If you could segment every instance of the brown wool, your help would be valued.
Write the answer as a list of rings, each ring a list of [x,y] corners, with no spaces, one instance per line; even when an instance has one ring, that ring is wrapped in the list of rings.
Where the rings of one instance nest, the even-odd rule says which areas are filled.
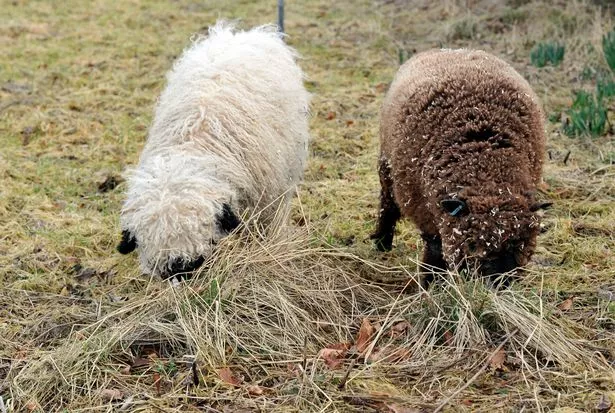
[[[477,264],[513,256],[517,265],[522,266],[528,262],[535,248],[538,231],[538,216],[530,210],[535,201],[533,195],[540,180],[545,146],[544,116],[537,97],[525,79],[504,61],[483,51],[461,50],[433,50],[416,55],[400,68],[386,96],[381,113],[381,152],[379,171],[382,190],[379,226],[374,236],[382,249],[390,249],[395,223],[398,218],[411,218],[421,232],[426,244],[424,263],[438,267],[454,267],[464,260],[475,260]],[[467,206],[462,216],[452,216],[442,208],[441,201],[447,199],[463,200]]]

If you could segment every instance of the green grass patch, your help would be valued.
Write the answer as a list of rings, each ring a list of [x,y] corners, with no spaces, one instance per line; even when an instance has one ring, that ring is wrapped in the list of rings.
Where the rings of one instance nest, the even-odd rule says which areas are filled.
[[[544,67],[548,65],[554,66],[558,66],[563,60],[565,52],[565,45],[555,42],[546,42],[544,43],[540,43],[535,46],[530,53],[530,61],[533,66],[540,68]]]
[[[569,118],[567,123],[564,127],[565,134],[571,137],[587,136],[596,137],[603,135],[606,131],[607,121],[607,110],[601,98],[591,93],[584,91],[580,91],[576,93],[574,102],[571,108],[567,113]]]
[[[602,40],[602,44],[604,56],[611,70],[615,73],[615,30],[612,30],[603,36]]]

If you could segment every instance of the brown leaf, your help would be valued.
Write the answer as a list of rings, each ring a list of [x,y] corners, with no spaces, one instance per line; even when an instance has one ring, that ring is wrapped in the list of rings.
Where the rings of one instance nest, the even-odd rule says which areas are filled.
[[[119,400],[123,398],[123,395],[121,391],[117,389],[102,389],[100,393],[101,398],[106,401],[110,401]]]
[[[336,113],[332,111],[329,111],[326,116],[327,121],[328,120],[332,120],[335,119],[336,115]]]
[[[38,403],[32,400],[30,400],[25,404],[24,408],[25,407],[27,411],[31,412],[35,411],[39,409]]]
[[[573,303],[573,298],[575,297],[571,297],[565,300],[557,306],[558,309],[562,311],[568,311],[572,309]]]
[[[352,344],[348,342],[342,342],[338,343],[335,343],[327,346],[326,348],[329,349],[343,350],[347,350],[351,348]]]
[[[490,366],[494,369],[500,369],[500,370],[504,368],[504,364],[506,360],[506,354],[504,350],[505,349],[501,349],[496,352],[496,353],[492,355],[489,361]]]
[[[238,386],[241,384],[241,380],[233,374],[230,368],[226,367],[225,368],[219,369],[217,371],[220,378],[224,382],[233,386]]]
[[[375,329],[367,318],[363,318],[356,342],[357,350],[359,353],[363,353],[367,349],[370,340],[375,333]]]
[[[346,126],[350,126],[354,124],[354,121],[352,120],[347,120],[346,122]]]
[[[445,343],[450,346],[451,345],[453,344],[454,338],[454,337],[450,330],[446,330],[443,335],[444,337]]]
[[[263,394],[264,394],[264,388],[261,387],[257,385],[249,385],[248,387],[247,385],[247,390],[250,395],[259,396]]]
[[[392,413],[419,413],[422,411],[421,410],[414,407],[410,407],[404,406],[394,403],[388,404],[387,402],[386,406],[389,410]]]
[[[148,366],[152,363],[151,359],[147,358],[141,358],[139,357],[134,360],[130,367],[131,371],[137,369],[141,367]]]
[[[153,375],[153,383],[156,389],[157,394],[159,397],[162,393],[161,388],[161,377],[159,373],[158,372],[154,372]]]
[[[612,402],[608,396],[604,394],[602,394],[599,403],[596,405],[595,410],[598,413],[605,413],[609,412],[612,406]]]
[[[318,356],[323,359],[325,363],[330,369],[334,370],[340,367],[342,364],[347,351],[343,349],[324,348],[319,352]]]
[[[393,339],[397,338],[405,333],[409,328],[410,327],[410,323],[406,321],[401,321],[392,326],[390,331],[390,335]]]

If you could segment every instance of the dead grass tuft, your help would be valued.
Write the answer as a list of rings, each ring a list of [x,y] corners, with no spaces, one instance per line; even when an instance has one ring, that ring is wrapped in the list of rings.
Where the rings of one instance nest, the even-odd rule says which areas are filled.
[[[463,280],[459,274],[451,274],[429,291],[411,294],[400,292],[400,285],[375,283],[368,277],[405,274],[410,281],[415,276],[406,269],[370,263],[342,249],[324,247],[307,225],[301,228],[284,226],[281,218],[266,235],[250,226],[237,236],[226,239],[209,264],[209,268],[185,283],[150,288],[119,307],[98,307],[73,315],[70,331],[58,345],[13,362],[7,373],[9,384],[4,384],[15,407],[34,406],[48,412],[60,405],[70,409],[87,408],[105,410],[108,405],[133,409],[143,405],[169,409],[197,408],[206,400],[209,407],[257,405],[270,411],[342,408],[348,392],[369,393],[370,382],[383,375],[401,390],[407,377],[421,377],[401,394],[389,394],[383,399],[417,404],[428,391],[436,401],[451,392],[428,390],[438,381],[448,381],[453,370],[468,376],[491,363],[488,353],[493,343],[505,341],[503,358],[491,370],[506,371],[519,380],[532,378],[547,383],[578,370],[597,378],[609,373],[613,349],[586,339],[593,331],[562,316],[556,306],[531,290],[494,291],[479,280]],[[531,385],[519,392],[533,392]]]

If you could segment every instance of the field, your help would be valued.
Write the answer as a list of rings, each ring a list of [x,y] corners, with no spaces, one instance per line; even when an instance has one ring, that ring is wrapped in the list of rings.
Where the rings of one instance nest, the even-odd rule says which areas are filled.
[[[194,33],[203,32],[219,18],[238,19],[241,28],[277,21],[275,1],[42,1],[0,0],[0,343],[0,412],[109,411],[154,412],[252,412],[359,411],[363,412],[512,411],[608,412],[615,401],[615,139],[610,122],[603,136],[567,136],[563,131],[576,90],[594,90],[598,80],[610,71],[602,51],[602,37],[614,27],[608,2],[513,0],[429,1],[425,0],[287,1],[285,25],[289,43],[300,52],[312,100],[310,161],[298,197],[264,238],[251,228],[222,242],[207,271],[178,287],[140,274],[136,255],[122,256],[115,251],[120,234],[118,217],[125,187],[121,172],[137,162],[166,73]],[[416,265],[423,244],[411,222],[400,225],[392,253],[377,253],[369,240],[378,211],[378,117],[381,101],[399,64],[413,53],[435,47],[470,47],[484,49],[509,61],[530,83],[541,99],[547,116],[548,148],[541,198],[555,203],[544,217],[544,232],[525,279],[501,292],[454,274],[423,292],[416,285]],[[566,45],[562,64],[538,68],[530,64],[530,53],[538,43],[554,41]]]

